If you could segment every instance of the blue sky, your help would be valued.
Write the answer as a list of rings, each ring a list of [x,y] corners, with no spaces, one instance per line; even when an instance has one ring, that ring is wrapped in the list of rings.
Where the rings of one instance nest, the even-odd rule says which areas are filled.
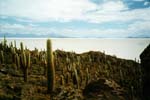
[[[65,37],[77,37],[81,38],[88,37],[94,38],[93,37],[117,38],[132,37],[150,37],[150,0],[0,0],[0,36],[6,35],[16,37],[18,36],[23,37],[28,36],[26,37],[38,36]]]

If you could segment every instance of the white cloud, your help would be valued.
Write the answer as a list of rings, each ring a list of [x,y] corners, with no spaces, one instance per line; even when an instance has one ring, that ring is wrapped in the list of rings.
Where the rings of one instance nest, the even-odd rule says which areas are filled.
[[[81,29],[65,28],[60,29],[56,28],[52,28],[46,27],[48,28],[43,27],[39,27],[35,25],[30,24],[28,25],[12,24],[6,24],[0,25],[1,29],[0,32],[4,33],[17,34],[15,33],[24,34],[31,34],[42,35],[46,35],[52,33],[57,33],[55,34],[71,37],[102,37],[111,37],[109,38],[116,37],[122,37],[135,36],[146,35],[150,36],[150,34],[147,32],[150,32],[150,21],[138,21],[131,24],[126,28],[122,29],[100,29],[96,28],[90,29]],[[143,33],[144,31],[144,35]]]
[[[132,0],[135,1],[140,2],[145,0]]]
[[[9,28],[16,29],[21,29],[26,28],[22,25],[20,24],[16,24],[10,25],[12,24],[7,24],[3,26],[3,28],[7,28],[11,29]]]
[[[6,23],[4,24],[0,24],[0,33],[4,33],[15,34],[31,34],[42,35],[46,35],[51,33],[55,33],[58,32],[58,29],[52,28],[38,27],[37,25],[33,24],[24,25],[20,24],[12,24]]]
[[[1,11],[1,14],[10,16],[25,17],[30,18],[34,20],[57,20],[66,21],[74,19],[82,19],[82,14],[87,11],[90,10],[94,9],[96,8],[96,4],[92,3],[88,0],[8,0],[9,2],[4,1],[2,2],[0,7]]]
[[[148,3],[147,1],[145,2],[144,3],[145,6],[149,5],[150,8],[150,0]]]
[[[103,4],[99,6],[103,7],[102,8],[102,11],[107,11],[105,12],[110,11],[117,11],[126,10],[128,8],[122,3],[124,2],[118,1],[113,2],[115,1],[108,1]]]
[[[150,32],[149,34],[150,30],[150,21],[144,21],[140,22],[142,21],[138,21],[134,23],[130,25],[129,24],[128,31],[129,33],[130,31],[130,35],[136,36],[137,35],[148,35],[148,33],[150,37]]]
[[[87,20],[93,23],[101,23],[105,22],[118,21],[123,21],[123,22],[135,20],[145,20],[150,21],[150,16],[149,18],[150,13],[150,9],[148,8],[144,8],[146,9],[139,9],[131,10],[131,11],[129,10],[121,12],[116,11],[112,12],[107,13],[109,12],[107,12],[99,11],[88,14],[86,17]]]
[[[17,16],[19,21],[19,17],[30,19],[38,21],[47,21],[51,20],[60,21],[65,21],[80,20],[89,22],[94,23],[100,23],[112,21],[121,21],[140,20],[150,20],[150,16],[149,18],[150,13],[150,9],[148,8],[143,9],[127,10],[128,8],[121,0],[111,1],[113,0],[107,1],[107,0],[103,3],[101,3],[98,5],[97,5],[93,3],[89,1],[91,0],[2,0],[0,4],[0,9],[1,15],[12,16]],[[22,21],[26,21],[28,20],[24,20]]]
[[[0,16],[1,19],[6,19],[8,17],[6,16]]]

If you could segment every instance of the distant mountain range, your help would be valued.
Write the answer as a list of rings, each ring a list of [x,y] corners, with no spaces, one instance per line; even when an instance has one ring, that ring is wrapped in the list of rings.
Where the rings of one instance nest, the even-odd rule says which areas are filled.
[[[150,35],[138,35],[123,37],[124,36],[120,37],[119,36],[117,37],[113,37],[107,36],[109,37],[105,36],[100,36],[102,37],[98,36],[92,36],[94,37],[85,36],[79,37],[81,36],[70,36],[62,35],[55,33],[45,34],[47,35],[43,34],[38,35],[40,34],[16,34],[4,33],[0,33],[0,37],[3,38],[5,36],[9,38],[150,38]]]
[[[0,33],[0,37],[5,37],[3,36],[10,37],[23,38],[49,38],[47,37],[54,38],[66,38],[66,36],[61,35],[54,33],[52,33],[44,35],[40,34],[42,35],[32,34],[16,34],[4,33]]]

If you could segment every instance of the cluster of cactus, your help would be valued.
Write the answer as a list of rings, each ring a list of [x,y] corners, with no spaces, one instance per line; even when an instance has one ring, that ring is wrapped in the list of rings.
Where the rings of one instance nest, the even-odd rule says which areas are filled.
[[[85,87],[87,85],[87,81],[90,82],[90,73],[88,72],[86,72],[86,68],[88,67],[84,66],[86,67],[82,67],[83,64],[81,64],[85,62],[81,62],[82,60],[81,56],[75,56],[75,53],[72,52],[70,53],[59,54],[59,49],[58,51],[56,50],[54,54],[55,54],[55,60],[56,70],[60,70],[62,74],[60,78],[60,84],[63,85],[73,84],[76,87],[74,88],[79,88],[77,89]],[[62,56],[62,60],[61,58]],[[65,60],[64,58],[65,56]]]
[[[135,67],[137,66],[131,68],[127,67],[131,65],[130,62],[132,63],[135,63],[131,61],[127,61],[129,62],[128,64],[126,60],[125,63],[123,60],[119,59],[117,59],[114,55],[113,57],[106,55],[105,56],[105,52],[100,54],[95,54],[95,56],[90,56],[89,54],[75,55],[74,53],[70,53],[61,51],[61,54],[60,52],[56,50],[55,53],[56,59],[55,63],[56,67],[59,71],[62,71],[62,75],[64,75],[60,77],[61,83],[65,82],[65,84],[72,83],[78,86],[78,83],[80,87],[85,87],[90,81],[99,79],[101,77],[105,77],[109,79],[113,79],[115,81],[119,83],[124,87],[126,87],[130,88],[131,84],[132,85],[135,87],[140,86],[140,84],[136,78],[140,76],[141,75],[139,75],[141,71],[138,71],[140,67],[136,68]],[[133,78],[135,79],[131,79],[128,74],[133,75]],[[130,82],[130,86],[129,84],[123,84],[121,83],[126,83]],[[69,74],[69,78],[68,80],[68,76]],[[137,85],[137,86],[134,85],[138,84]],[[66,81],[61,81],[64,80]],[[68,81],[69,79],[69,83]],[[64,59],[65,58],[67,59]]]
[[[116,60],[116,58],[105,55],[105,52],[101,54],[99,53],[93,55],[93,53],[81,54],[76,54],[73,52],[69,53],[69,52],[60,51],[56,50],[54,53],[54,58],[53,55],[51,40],[47,40],[47,52],[43,51],[39,52],[36,48],[33,53],[33,54],[28,50],[24,49],[23,43],[20,44],[20,50],[17,50],[16,43],[14,40],[14,47],[12,43],[10,43],[9,47],[12,57],[12,62],[16,64],[17,68],[21,68],[23,72],[24,76],[24,81],[27,82],[28,78],[28,69],[29,69],[31,65],[30,64],[35,58],[36,60],[36,65],[39,64],[39,66],[43,66],[44,70],[44,75],[47,74],[47,82],[48,92],[52,92],[55,90],[55,86],[56,82],[60,82],[62,86],[70,84],[72,84],[77,88],[82,88],[86,86],[90,81],[95,80],[96,80],[101,77],[104,77],[112,79],[120,84],[125,87],[131,88],[132,85],[135,89],[136,88],[140,87],[141,81],[142,80],[138,80],[138,77],[142,75],[140,66],[137,67],[135,64],[136,67],[130,67],[131,64],[126,61],[120,60]],[[0,51],[0,64],[3,64],[5,59],[4,54],[6,49],[3,49],[8,47],[6,43],[6,39],[5,38]],[[56,81],[55,77],[59,77],[60,81]],[[55,70],[61,73],[57,76],[58,72],[56,75]],[[130,80],[130,84],[121,84],[125,82],[129,83]],[[133,76],[132,80],[128,75]]]
[[[6,60],[7,58],[6,57],[8,55],[8,53],[11,55],[12,59],[9,59],[11,61],[12,60],[12,63],[15,63],[15,59],[16,57],[15,57],[17,53],[16,53],[17,48],[16,48],[16,44],[14,44],[15,45],[15,47],[13,47],[13,43],[11,41],[9,45],[7,44],[7,41],[4,35],[4,37],[3,41],[0,43],[1,58],[0,58],[2,61],[1,61],[1,64],[3,62],[3,65],[5,63],[6,65],[9,62]],[[9,63],[10,63],[10,62]]]

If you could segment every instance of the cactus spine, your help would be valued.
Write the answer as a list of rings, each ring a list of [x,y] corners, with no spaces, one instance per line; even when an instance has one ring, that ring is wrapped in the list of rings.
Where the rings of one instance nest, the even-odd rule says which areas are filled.
[[[55,71],[53,59],[52,46],[51,41],[49,38],[47,41],[47,79],[48,93],[50,93],[54,91],[55,89]]]

